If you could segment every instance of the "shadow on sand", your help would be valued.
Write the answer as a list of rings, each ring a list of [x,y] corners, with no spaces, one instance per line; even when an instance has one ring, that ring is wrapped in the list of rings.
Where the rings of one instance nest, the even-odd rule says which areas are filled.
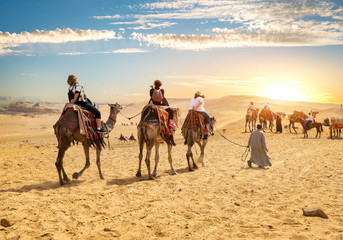
[[[58,181],[54,182],[47,182],[35,184],[27,185],[22,186],[24,187],[18,188],[11,188],[4,190],[0,190],[0,193],[5,192],[15,192],[19,193],[28,192],[32,190],[44,191],[47,190],[56,189],[62,187],[71,187],[79,185],[84,182],[84,180],[80,181],[81,180],[76,181],[71,181],[62,186],[61,187]]]
[[[134,176],[126,178],[118,179],[113,179],[108,181],[107,184],[108,185],[114,185],[123,186],[130,185],[137,182],[145,181],[149,181],[148,176],[148,174],[145,174],[141,176],[143,177],[138,177]],[[177,169],[176,170],[177,174],[175,175],[181,174],[188,173],[188,167],[185,168]],[[170,169],[163,172],[169,175],[167,176],[172,176]],[[155,178],[158,179],[165,176],[166,175],[159,175]]]

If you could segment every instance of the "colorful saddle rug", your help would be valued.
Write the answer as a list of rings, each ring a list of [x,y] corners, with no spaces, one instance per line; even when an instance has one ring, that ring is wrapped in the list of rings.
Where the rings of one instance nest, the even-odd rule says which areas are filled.
[[[191,129],[194,131],[198,131],[199,127],[201,135],[208,134],[205,124],[205,118],[199,113],[195,111],[189,111],[183,124],[182,129],[186,128],[187,129]]]
[[[64,126],[74,132],[79,127],[80,134],[85,136],[90,146],[96,147],[100,149],[105,147],[104,137],[102,133],[96,133],[96,125],[95,121],[94,114],[83,108],[75,104],[66,104],[63,109],[62,113],[59,119],[54,126]]]
[[[168,125],[169,119],[169,113],[162,107],[154,105],[148,105],[143,108],[141,120],[138,126],[146,126],[154,130],[159,126],[160,128],[160,134],[164,140],[169,134],[169,136],[173,134],[174,130]]]

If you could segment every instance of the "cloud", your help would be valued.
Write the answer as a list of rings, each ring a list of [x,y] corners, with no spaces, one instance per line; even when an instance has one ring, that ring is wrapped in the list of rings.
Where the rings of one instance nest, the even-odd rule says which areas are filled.
[[[70,52],[58,53],[58,55],[80,55],[97,54],[111,54],[128,53],[144,53],[148,52],[148,50],[136,48],[127,48],[125,49],[119,49],[111,51],[92,52],[88,53],[89,52]]]
[[[127,24],[138,25],[129,28],[137,31],[158,28],[166,28],[178,25],[182,26],[188,20],[196,20],[205,34],[196,35],[187,33],[181,34],[169,33],[165,34],[151,33],[144,34],[137,32],[132,33],[131,39],[157,47],[181,50],[203,50],[215,48],[260,47],[291,46],[318,46],[343,44],[343,8],[331,1],[313,0],[286,1],[280,0],[272,1],[250,0],[224,0],[220,1],[206,0],[180,0],[176,1],[166,1],[141,4],[131,7],[132,13],[119,17],[123,19],[130,19],[130,21],[115,22],[110,24]],[[213,34],[208,34],[207,29],[203,30],[210,24]],[[214,23],[218,27],[213,27]]]
[[[58,29],[53,31],[35,30],[31,33],[27,32],[16,33],[2,32],[0,30],[0,55],[9,54],[19,52],[18,50],[13,50],[12,48],[19,47],[24,44],[35,43],[62,43],[80,41],[94,41],[99,40],[118,39],[122,39],[122,35],[116,35],[115,31],[101,30],[85,30],[77,29],[74,31],[68,28],[64,29]]]
[[[118,49],[113,51],[99,52],[96,53],[114,53],[116,54],[119,53],[144,53],[148,52],[148,51],[144,49],[134,48],[128,48],[124,49]]]
[[[300,29],[291,27],[285,28],[281,27],[277,28],[265,28],[262,30],[250,31],[222,28],[216,28],[212,29],[213,34],[209,35],[201,34],[203,35],[179,35],[168,33],[170,34],[144,34],[135,32],[131,34],[131,38],[140,42],[145,42],[149,46],[151,45],[156,47],[176,49],[177,50],[193,50],[197,51],[218,48],[258,47],[295,46],[311,46],[334,45],[339,45],[343,44],[343,33],[336,30],[323,29],[323,25],[318,25],[315,27],[313,26],[308,28]]]
[[[185,87],[200,88],[204,87],[205,86],[213,86],[231,88],[243,88],[250,85],[250,84],[254,82],[253,80],[240,80],[239,77],[235,76],[228,76],[208,75],[178,75],[174,76],[169,76],[166,78],[170,79],[174,79],[173,84]]]
[[[93,16],[94,19],[100,19],[98,20],[107,19],[117,19],[121,18],[121,16],[117,14],[118,15],[106,16]]]

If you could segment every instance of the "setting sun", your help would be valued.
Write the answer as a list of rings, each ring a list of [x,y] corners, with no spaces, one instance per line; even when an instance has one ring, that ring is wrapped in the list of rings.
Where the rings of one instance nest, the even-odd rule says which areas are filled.
[[[306,101],[306,100],[303,94],[294,86],[290,86],[289,84],[285,83],[281,83],[277,84],[274,84],[269,87],[263,89],[261,95],[267,97],[275,99],[285,100],[294,101]]]

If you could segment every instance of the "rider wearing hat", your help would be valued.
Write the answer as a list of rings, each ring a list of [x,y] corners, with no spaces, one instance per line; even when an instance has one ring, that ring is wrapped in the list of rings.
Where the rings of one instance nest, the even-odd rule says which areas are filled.
[[[189,110],[191,111],[195,111],[199,113],[205,118],[205,122],[207,133],[209,133],[210,131],[210,118],[209,114],[205,111],[204,104],[204,100],[205,96],[198,91],[196,91],[194,96],[191,100],[191,102]],[[207,134],[206,134],[204,138],[205,139],[207,138]]]

